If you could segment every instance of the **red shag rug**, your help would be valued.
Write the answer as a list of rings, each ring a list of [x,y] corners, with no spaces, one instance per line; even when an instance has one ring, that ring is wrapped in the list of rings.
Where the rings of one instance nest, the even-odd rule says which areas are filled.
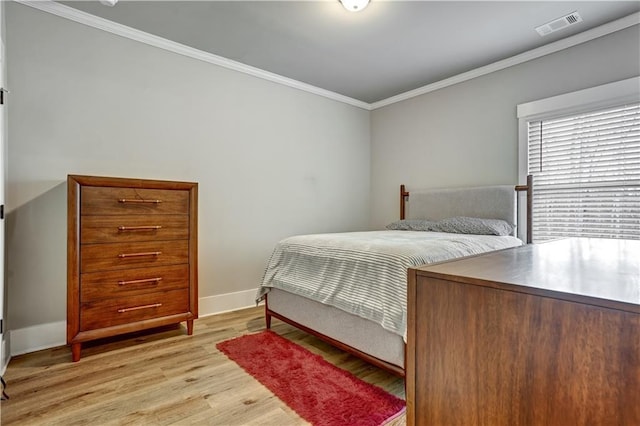
[[[361,380],[350,373],[331,364],[319,356],[271,331],[265,331],[255,334],[247,335],[219,343],[216,347],[270,390],[303,418],[314,425],[322,426],[369,425],[382,425],[404,413],[405,401],[375,386]]]

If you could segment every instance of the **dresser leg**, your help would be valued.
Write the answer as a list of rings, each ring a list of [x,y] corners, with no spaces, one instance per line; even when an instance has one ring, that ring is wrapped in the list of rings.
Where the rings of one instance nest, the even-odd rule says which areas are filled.
[[[79,361],[81,356],[81,343],[75,343],[71,345],[72,357],[72,361],[75,362]]]
[[[192,335],[193,333],[193,328],[194,320],[187,320],[187,329],[188,335]]]

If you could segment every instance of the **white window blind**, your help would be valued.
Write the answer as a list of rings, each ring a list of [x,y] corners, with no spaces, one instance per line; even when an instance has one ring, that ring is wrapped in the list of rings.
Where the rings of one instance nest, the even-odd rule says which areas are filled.
[[[533,233],[534,241],[563,237],[613,238],[640,239],[640,103],[634,103],[558,118],[527,121],[528,143],[528,172],[534,176],[533,221]]]

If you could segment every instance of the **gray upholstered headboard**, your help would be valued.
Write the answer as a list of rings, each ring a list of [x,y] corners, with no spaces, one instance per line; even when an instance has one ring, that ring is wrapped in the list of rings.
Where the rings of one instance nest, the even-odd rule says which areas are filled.
[[[412,190],[406,205],[406,219],[421,219],[438,220],[450,217],[463,216],[493,219],[502,219],[513,225],[517,225],[517,196],[513,185],[490,186],[465,188],[419,190]]]

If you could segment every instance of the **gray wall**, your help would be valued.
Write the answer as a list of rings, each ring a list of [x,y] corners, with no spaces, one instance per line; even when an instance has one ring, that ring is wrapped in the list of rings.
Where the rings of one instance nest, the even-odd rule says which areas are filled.
[[[370,126],[368,111],[158,49],[82,25],[15,3],[7,3],[8,82],[12,92],[9,119],[7,222],[9,327],[13,330],[66,319],[66,174],[80,174],[199,181],[199,297],[257,289],[267,260],[276,241],[290,234],[365,229],[369,224]]]
[[[372,112],[371,173],[372,208],[372,227],[380,227],[398,218],[398,202],[396,198],[401,183],[408,184],[408,189],[517,183],[518,174],[518,125],[515,108],[518,104],[599,85],[640,75],[640,32],[638,25],[556,53],[376,110]]]
[[[200,185],[200,297],[255,289],[274,243],[284,236],[301,233],[378,228],[398,217],[397,190],[401,182],[410,188],[479,185],[517,181],[517,104],[639,75],[638,26],[476,79],[369,112],[313,95],[157,49],[10,2],[7,6],[8,80],[12,91],[9,113],[7,220],[9,326],[12,330],[66,320],[66,196],[64,182],[68,173],[198,181]]]

